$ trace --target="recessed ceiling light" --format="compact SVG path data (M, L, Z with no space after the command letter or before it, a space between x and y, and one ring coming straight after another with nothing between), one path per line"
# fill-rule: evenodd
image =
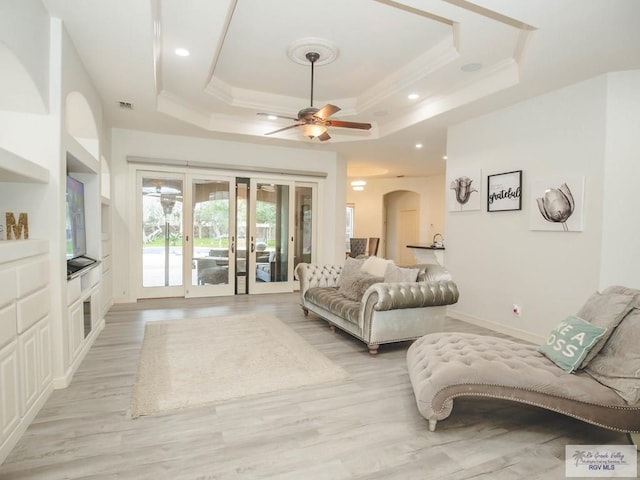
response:
M278 117L274 115L269 115L266 117L270 120L276 120Z
M464 72L470 72L477 71L483 68L483 64L476 62L472 63L469 63L461 66L461 70Z
M184 48L176 48L175 50L175 54L182 57L186 57L190 55L190 51Z
M415 146L416 149L420 149L424 146L420 143L417 143Z
M443 158L445 160L447 160L447 155L444 155Z
M408 95L408 99L413 100L414 100L419 98L419 94L415 93L412 93Z

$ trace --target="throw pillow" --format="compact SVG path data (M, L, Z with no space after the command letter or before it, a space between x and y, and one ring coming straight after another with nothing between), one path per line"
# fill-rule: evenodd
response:
M375 283L383 282L381 281L385 280L381 277L377 277L363 272L360 272L341 285L338 290L341 294L350 299L356 301L360 301L368 288Z
M554 329L550 334L547 340L539 350L542 353L562 369L570 373L577 369L589 351L606 332L606 328L593 325L581 318L574 316L569 316Z
M384 277L386 268L389 263L394 263L390 260L388 260L375 256L369 256L364 262L361 268L363 272L368 273L372 275L380 277Z
M400 267L392 263L388 263L384 275L384 282L415 282L417 278L420 268L406 268Z
M585 371L600 383L612 389L629 404L634 405L640 402L640 351L637 347L640 343L640 308L634 308L620 323L598 355L590 362Z
M634 296L620 293L601 293L595 292L587 301L578 312L577 316L594 325L602 327L607 329L606 333L591 350L584 359L578 369L584 369L594 357L598 354L621 321L633 307Z
M345 263L339 276L337 281L337 285L340 286L344 283L349 283L352 281L350 279L360 272L363 263L366 260L347 257Z

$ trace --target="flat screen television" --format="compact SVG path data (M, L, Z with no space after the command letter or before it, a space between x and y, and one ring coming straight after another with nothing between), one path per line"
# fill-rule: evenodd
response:
M76 258L87 254L86 245L85 212L84 189L84 184L76 179L67 175L66 188L66 254L67 260Z

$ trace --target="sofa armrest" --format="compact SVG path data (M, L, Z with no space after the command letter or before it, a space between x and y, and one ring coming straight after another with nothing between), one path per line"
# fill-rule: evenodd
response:
M418 282L429 282L450 281L452 280L452 276L446 268L438 264L419 264L415 267L407 267L412 268L420 267L421 271L418 277Z
M371 286L365 293L362 299L364 305L378 311L382 311L407 308L416 308L448 305L456 303L459 297L459 292L456 283L450 280L442 280L444 281L378 283Z
M299 263L296 267L295 271L300 283L300 293L303 298L305 293L309 288L318 287L337 287L340 274L342 270L342 265L321 265L305 263Z

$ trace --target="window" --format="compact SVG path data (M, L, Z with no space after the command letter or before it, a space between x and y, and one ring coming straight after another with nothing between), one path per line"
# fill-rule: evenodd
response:
M346 209L346 230L345 243L345 247L347 251L349 250L350 240L354 235L354 228L355 204L347 204Z

